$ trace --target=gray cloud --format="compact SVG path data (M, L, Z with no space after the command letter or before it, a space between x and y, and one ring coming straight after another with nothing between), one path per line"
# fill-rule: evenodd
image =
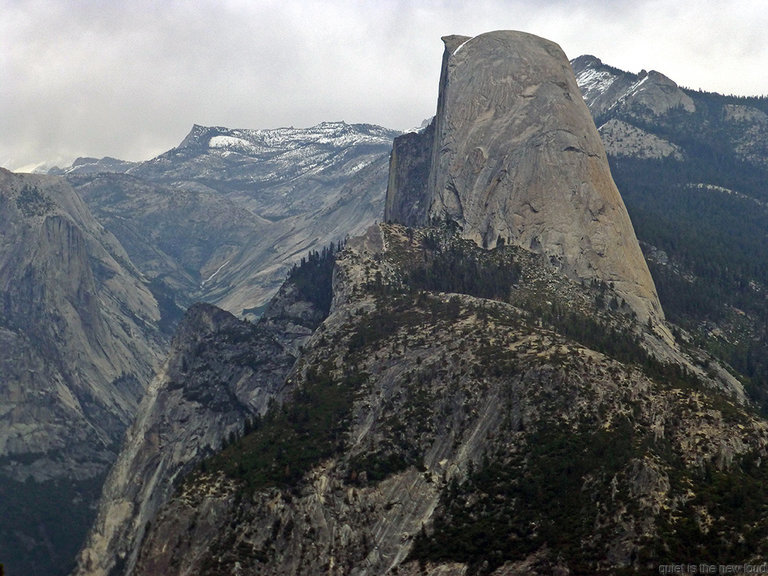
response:
M557 41L571 58L588 52L615 66L629 70L658 69L686 87L753 95L768 93L768 81L762 71L768 55L768 19L758 1L680 0L676 2L645 0L605 2L601 0L486 0L470 3L449 0L391 1L331 0L312 2L259 0L133 1L0 0L0 71L0 165L15 169L43 161L66 164L79 155L109 155L132 160L146 159L179 143L193 123L249 128L311 125L326 120L375 123L405 130L434 112L442 46L440 36L453 33L473 35L489 30L507 28L525 30Z

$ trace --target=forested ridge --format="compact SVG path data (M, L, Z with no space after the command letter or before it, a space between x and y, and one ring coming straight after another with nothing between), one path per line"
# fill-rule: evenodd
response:
M699 344L727 362L742 375L749 392L767 409L768 405L768 166L768 142L750 136L753 125L733 119L733 106L748 107L753 111L768 112L768 99L726 96L698 91L686 91L696 105L694 114L676 108L661 116L633 115L628 118L617 112L614 117L623 119L680 147L683 158L642 159L625 156L609 157L612 173L624 200L646 257L668 319L691 331Z

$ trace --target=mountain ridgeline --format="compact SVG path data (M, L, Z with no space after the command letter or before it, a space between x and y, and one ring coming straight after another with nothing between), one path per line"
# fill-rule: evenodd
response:
M195 125L179 146L151 160L136 164L116 164L110 160L77 163L64 174L104 226L117 237L137 266L147 274L159 291L172 297L174 303L184 308L195 301L207 301L240 316L256 319L281 284L293 264L310 251L318 251L350 234L358 234L380 217L386 183L388 155L397 132L372 125L328 122L309 128L282 128L267 130L230 129Z
M108 158L78 160L70 167L47 175L0 172L1 236L0 249L3 313L0 319L0 406L0 500L6 513L0 531L0 560L10 574L67 575L94 519L95 508L106 474L116 459L125 430L134 420L151 381L158 379L174 332L187 307L199 300L215 303L253 321L262 315L292 267L308 252L320 257L330 242L363 230L381 214L391 140L398 132L374 126L336 122L305 129L241 130L196 126L178 147L148 162L130 163ZM151 502L123 515L142 518ZM215 434L197 439L215 446ZM324 295L323 308L330 305L330 293Z
M689 554L691 542L699 542L694 553L711 561L760 557L767 535L759 521L764 470L755 464L765 451L768 434L764 421L736 402L704 368L706 355L691 363L660 362L643 345L642 327L608 286L579 284L552 270L546 259L511 245L486 251L448 229L410 229L397 225L382 225L350 243L337 261L332 312L309 339L286 379L294 387L281 406L274 405L253 424L253 430L198 466L154 518L137 555L135 574L250 572L305 574L326 573L330 566L341 573L489 573L515 569L544 574L567 567L574 573L614 572L618 567L646 570L662 557ZM462 269L516 269L518 277L496 299L427 290L429 277L439 277L444 288L464 286ZM451 272L437 272L441 254L461 254ZM744 517L738 499L749 493L754 516ZM706 518L727 519L713 528L706 526Z
M493 32L473 38L447 36L436 119L422 132L396 138L391 156L384 222L349 239L342 251L317 253L296 268L256 325L245 324L209 306L190 308L164 369L153 382L105 490L98 517L76 569L78 575L243 574L587 574L646 573L667 562L759 563L768 551L767 490L768 423L749 403L741 383L687 333L666 323L650 275L567 59L553 42L519 32Z

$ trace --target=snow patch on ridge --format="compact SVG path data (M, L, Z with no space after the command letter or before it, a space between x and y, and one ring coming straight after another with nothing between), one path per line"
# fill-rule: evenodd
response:
M586 68L577 75L576 80L585 100L590 105L599 97L609 89L612 84L616 81L617 76L606 70L599 70L592 68Z
M223 135L218 135L211 138L210 139L208 144L210 148L239 148L249 150L253 150L255 147L249 142L241 138Z
M211 137L208 143L209 148L224 149L235 149L255 153L278 150L283 151L306 147L308 142L317 145L328 145L338 149L361 144L375 144L390 143L392 139L391 131L373 125L350 125L343 122L324 122L310 128L298 129L293 127L272 129L238 130L221 129L223 133Z

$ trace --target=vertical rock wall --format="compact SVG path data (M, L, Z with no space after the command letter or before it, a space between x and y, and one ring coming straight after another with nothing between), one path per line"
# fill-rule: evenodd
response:
M465 236L490 249L501 239L547 255L551 264L573 278L611 282L642 320L664 318L656 291L624 204L611 176L602 142L580 93L568 59L557 44L527 33L497 30L473 38L450 36L443 38L445 45L438 104L430 152L426 145L419 153L403 154L404 137L394 146L385 218L411 225L422 225L432 217L449 218L459 223ZM410 169L417 164L428 170L426 185L421 184L422 175ZM427 168L424 154L432 157Z

